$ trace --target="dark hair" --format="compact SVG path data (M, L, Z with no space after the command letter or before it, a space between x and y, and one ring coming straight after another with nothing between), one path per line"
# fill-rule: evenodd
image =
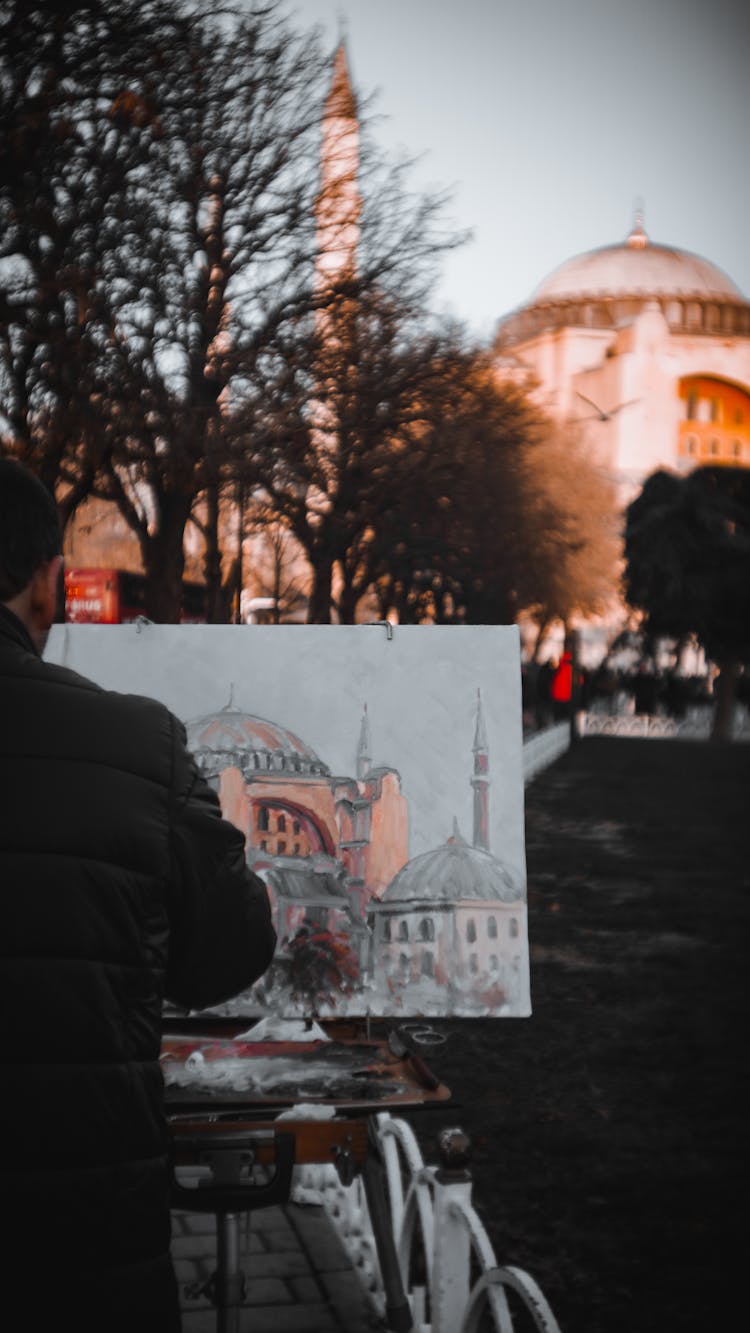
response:
M0 602L9 601L26 587L37 569L62 552L62 534L54 498L35 475L15 460L8 458L0 458Z

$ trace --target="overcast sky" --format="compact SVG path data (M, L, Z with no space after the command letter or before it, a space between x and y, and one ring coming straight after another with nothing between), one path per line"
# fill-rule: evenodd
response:
M285 8L301 26L320 25L331 48L344 31L357 92L376 95L375 110L385 118L376 135L385 149L424 155L414 181L453 189L456 226L474 230L474 240L445 261L435 304L464 320L475 333L489 338L498 318L526 300L547 274L572 255L625 239L640 201L650 239L700 254L720 266L750 298L748 131L750 127L750 5L734 0L496 0L285 0Z

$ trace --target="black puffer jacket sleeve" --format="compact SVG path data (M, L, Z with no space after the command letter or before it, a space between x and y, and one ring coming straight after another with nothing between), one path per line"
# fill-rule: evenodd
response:
M276 940L265 884L247 868L242 834L222 817L218 798L200 774L186 746L185 727L173 716L173 774L170 797L171 849L170 897L167 908L170 921L170 945L166 981L166 997L182 1007L196 1009L221 1003L250 986L266 970L272 958Z

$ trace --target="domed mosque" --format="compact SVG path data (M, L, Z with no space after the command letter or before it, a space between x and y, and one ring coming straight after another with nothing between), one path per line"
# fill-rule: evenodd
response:
M402 1008L426 1014L530 1013L526 964L527 941L526 898L523 877L489 851L489 750L481 697L478 693L472 785L474 793L473 846L461 836L456 822L447 843L411 859L397 874L380 899L371 899L366 910L372 937L372 976L375 992L388 997L382 1011L392 1014Z
M282 725L236 707L233 689L228 703L218 711L187 723L188 744L201 772L219 796L223 814L244 834L248 864L266 882L279 941L282 948L301 930L319 929L346 937L361 966L366 963L368 947L363 907L370 896L380 892L408 858L408 814L396 769L370 767L369 727L365 710L359 735L356 776L336 776L311 747Z
M617 485L623 507L633 498L648 475L662 466L683 472L705 463L750 466L750 304L728 275L711 262L681 249L651 242L640 211L626 240L570 258L543 281L526 304L499 321L495 342L499 375L526 376L554 418L577 423L593 455Z

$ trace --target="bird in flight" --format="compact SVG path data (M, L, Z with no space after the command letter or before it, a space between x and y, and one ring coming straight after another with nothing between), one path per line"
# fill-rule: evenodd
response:
M601 421L605 422L609 420L619 411L640 401L640 399L628 400L606 411L581 392L576 390L577 396L594 408L594 415Z

